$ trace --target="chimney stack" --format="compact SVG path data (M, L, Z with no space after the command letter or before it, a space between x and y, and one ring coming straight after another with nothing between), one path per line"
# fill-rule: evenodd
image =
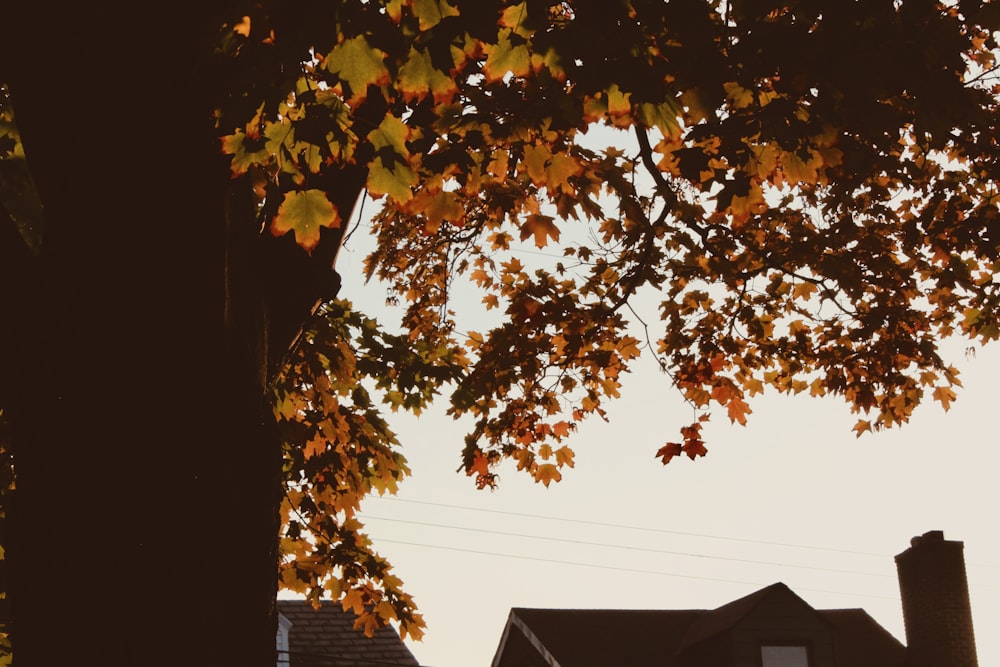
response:
M896 560L909 658L908 665L915 667L978 667L962 542L945 540L942 531L931 531L912 539L910 548L896 556Z

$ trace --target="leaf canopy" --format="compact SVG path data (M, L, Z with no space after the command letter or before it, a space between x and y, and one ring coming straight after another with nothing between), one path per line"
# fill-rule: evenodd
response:
M1000 11L986 0L947 2L804 0L756 3L713 0L616 0L602 3L546 0L405 0L317 3L302 0L303 16L322 15L323 21L279 22L281 3L260 2L265 14L227 57L257 72L261 61L274 63L269 87L235 85L220 98L218 115L235 177L257 168L285 202L270 224L275 233L291 232L306 251L315 244L318 230L349 214L324 205L342 169L362 166L370 194L381 199L366 276L385 281L404 310L398 339L342 305L331 305L329 324L337 335L311 334L317 359L298 358L276 398L276 413L293 427L288 438L285 583L319 596L325 582L350 607L413 631L420 625L352 518L361 495L393 488L406 470L375 404L420 411L437 392L449 392L449 413L472 422L461 456L463 469L482 487L495 484L497 467L507 461L545 485L559 479L574 457L565 441L587 416L601 416L637 357L652 357L693 410L696 418L655 453L662 461L706 455L701 427L714 411L742 425L752 416L751 399L765 390L839 397L858 415L857 434L906 423L925 397L950 407L958 373L939 353L939 341L957 333L986 344L998 337L1000 233L996 58ZM468 313L451 310L457 281L480 289L484 310L501 315L488 330L468 331ZM525 244L545 250L547 261L523 262ZM375 380L377 398L357 378Z

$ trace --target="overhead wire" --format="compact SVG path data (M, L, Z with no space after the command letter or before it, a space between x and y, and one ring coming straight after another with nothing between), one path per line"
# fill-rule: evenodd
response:
M561 517L542 515L456 505L437 502L387 497L378 498L379 502L407 503L486 513L587 525L691 537L774 546L822 551L882 558L890 557L887 554L808 545L778 542L747 538L731 537L679 531L643 526Z
M534 535L496 530L401 519L364 515L367 520L383 521L479 533L564 543L627 550L641 552L735 562L790 568L803 569L864 576L892 578L890 575L860 571L756 560L668 550L639 547L623 544L613 544L558 537Z
M373 537L378 542L480 555L501 557L563 565L568 565L639 574L643 574L741 585L762 586L767 584L761 582L690 575L642 569L564 560L487 551L440 545L426 544L382 538ZM868 593L855 593L840 591L810 588L798 588L810 592L892 600L897 599L891 596L881 596Z

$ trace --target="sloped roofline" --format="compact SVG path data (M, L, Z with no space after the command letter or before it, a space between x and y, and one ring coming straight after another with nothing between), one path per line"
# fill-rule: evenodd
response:
M499 667L501 656L512 631L520 631L550 667L562 667L561 665L546 647L542 641L531 629L528 625L517 613L516 607L509 612L500 641L491 663L491 667Z

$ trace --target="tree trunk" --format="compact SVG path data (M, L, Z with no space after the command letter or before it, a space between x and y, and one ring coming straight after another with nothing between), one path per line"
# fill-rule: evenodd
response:
M11 505L9 547L14 648L17 665L274 665L277 509L280 490L280 455L252 365L223 327L223 200L228 178L208 128L196 57L210 13L203 4L186 13L179 3L152 6L139 3L104 17L93 4L23 2L4 10L0 76L9 82L26 149L46 210L47 227L31 304L16 314L18 374L1 380L11 388L17 490Z

